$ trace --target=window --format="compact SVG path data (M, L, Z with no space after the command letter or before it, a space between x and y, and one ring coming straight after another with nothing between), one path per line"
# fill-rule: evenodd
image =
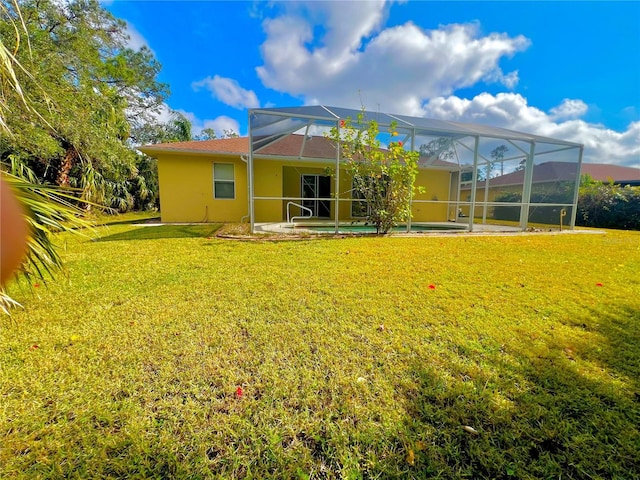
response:
M234 164L214 163L214 171L213 175L214 179L214 199L235 199L235 193Z

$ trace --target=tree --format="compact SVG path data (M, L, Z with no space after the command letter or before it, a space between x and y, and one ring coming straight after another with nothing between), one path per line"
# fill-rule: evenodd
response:
M217 138L217 134L213 128L205 128L194 138L197 140L213 140Z
M218 137L214 129L212 128L206 128L201 131L201 133L194 138L197 140L213 140L219 138L225 139L226 138L236 138L240 136L234 131L229 129L224 129L222 137Z
M341 158L346 161L346 169L353 181L353 197L363 199L367 206L367 222L374 225L378 234L388 233L397 223L409 220L411 216L411 201L416 190L414 185L418 170L418 152L404 150L402 141L391 141L386 148L382 148L378 138L379 128L376 121L364 122L364 114L360 113L354 126L350 119L340 121L340 127L333 127L328 136L341 151ZM390 128L391 138L398 136L393 123Z
M504 158L505 154L509 151L508 147L505 145L500 145L491 151L490 155L492 159L492 161L488 163L488 167L487 178L489 178L491 171L499 161L500 163L500 176L504 175Z
M96 201L109 204L108 195L117 195L117 186L135 176L135 154L126 142L133 119L144 119L160 105L167 89L154 79L160 67L147 49L136 53L125 47L124 23L115 19L94 0L78 0L68 3L39 0L21 2L13 1L0 3L0 186L18 199L29 227L27 255L20 272L30 281L35 278L45 282L63 267L50 235L58 230L80 233L91 224L84 219L77 203L78 196L87 206ZM0 286L0 306L5 312L14 303Z
M16 78L29 101L29 107L18 101L17 89L5 90L6 101L13 107L4 119L14 135L0 135L0 161L7 164L9 157L16 158L32 171L37 179L45 183L80 189L82 200L121 208L131 204L125 185L136 178L136 155L127 141L132 127L144 122L161 104L167 92L166 86L158 83L155 78L160 68L148 48L134 51L126 47L125 25L101 7L97 0L76 0L66 3L49 0L27 0L3 10L3 20L0 24L0 34L8 49L16 51L15 59L23 67L16 70ZM18 36L14 25L22 25L25 35ZM21 39L31 48L19 48Z
M62 268L62 262L50 238L50 233L54 231L67 231L75 233L89 224L80 217L81 212L68 202L73 198L56 188L43 185L33 176L33 172L13 157L9 168L4 164L0 170L0 187L3 200L0 218L2 225L0 229L4 241L0 242L1 257L3 261L7 258L22 254L22 248L26 248L26 257L21 270L23 275L29 280L33 277L46 281L47 276ZM31 101L25 94L18 76L19 71L30 77L30 73L24 68L16 58L21 36L28 35L18 4L0 4L0 13L3 17L10 12L15 13L15 19L10 17L6 22L13 27L15 35L15 46L11 51L0 36L0 133L11 138L14 136L6 120L11 98L18 103L21 109L34 118L45 121L33 107ZM0 310L8 314L11 307L19 305L4 292L4 282L13 272L3 271L0 287ZM19 201L20 218L10 214L6 206L15 200ZM25 238L20 235L17 241L5 242L4 235L14 236L24 229L28 232ZM14 252L7 252L7 248L12 248ZM25 240L26 246L19 245ZM15 263L12 259L12 268Z
M222 138L238 138L239 136L239 134L234 131L235 130L229 129L224 129Z
M526 166L526 162L527 160L528 159L524 158L518 164L514 171L521 171L525 170Z
M421 156L426 156L429 158L444 161L452 161L455 157L455 151L452 138L440 137L429 142L429 143L420 145L419 150Z

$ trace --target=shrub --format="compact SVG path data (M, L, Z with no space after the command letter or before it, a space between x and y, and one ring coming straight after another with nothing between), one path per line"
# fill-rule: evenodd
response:
M554 204L564 204L573 202L573 182L559 182L559 183L548 185L534 185L530 199L530 203L535 204L541 204L545 203ZM531 205L529 212L528 222L556 225L560 223L560 216L561 206L542 206ZM519 221L520 215L520 209L512 205L500 205L493 208L493 219L500 220ZM521 202L521 193L517 192L504 192L497 195L495 201L512 204Z
M640 187L623 186L603 182L595 181L587 175L583 175L577 207L576 225L600 228L608 228L630 230L640 230ZM531 206L529 221L537 223L555 224L559 223L559 213L560 207L539 207ZM531 196L531 203L568 203L566 188L559 187L556 192L550 190L533 192ZM519 210L510 205L503 205L494 207L493 214L495 220L519 221ZM521 194L517 192L503 192L496 197L497 202L517 203L521 201Z
M622 186L611 183L597 182L586 177L581 188L578 204L578 213L576 221L577 225L602 228L609 228L629 230L640 230L640 187Z
M376 120L364 121L364 112L359 114L355 125L349 118L340 122L340 128L334 127L327 136L340 148L342 157L345 161L347 171L353 181L353 198L363 199L359 203L365 206L366 222L375 226L377 234L387 234L397 223L409 220L411 216L411 200L415 192L421 189L414 185L418 170L418 152L406 150L403 146L403 142L392 139L398 136L395 123L390 124L389 136L391 140L384 149L378 137L380 133Z

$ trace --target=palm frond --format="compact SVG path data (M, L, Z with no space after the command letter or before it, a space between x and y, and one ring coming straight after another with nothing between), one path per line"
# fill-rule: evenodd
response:
M17 73L19 71L34 83L43 95L44 102L49 103L49 97L46 92L35 80L34 76L20 63L16 57L22 36L16 23L8 14L9 20L15 31L15 36L16 44L12 53L0 38L0 129L11 136L11 130L7 124L4 113L8 111L10 107L5 97L5 91L13 91L29 113L34 115L48 127L52 128L50 124L29 102L21 86ZM12 2L27 42L27 50L31 55L31 46L27 29L17 0L13 0ZM4 4L0 4L0 13L8 13L8 7Z
M84 212L75 205L78 199L77 192L55 186L41 184L34 181L35 175L17 161L15 166L22 166L17 172L2 172L2 178L14 191L25 212L25 218L30 229L30 234L28 239L26 259L19 273L31 286L36 279L45 283L57 273L63 270L62 260L51 238L54 233L67 232L87 237L93 232L93 224L84 217ZM8 297L4 289L0 289L0 309L7 312L9 308L17 303Z

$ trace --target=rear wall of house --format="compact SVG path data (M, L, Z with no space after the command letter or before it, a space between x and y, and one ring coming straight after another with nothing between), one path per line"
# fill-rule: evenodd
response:
M238 223L248 212L248 193L247 164L237 157L192 155L181 153L166 153L158 156L161 216L163 222L223 222ZM331 188L331 197L335 199L335 166L328 163L297 162L293 160L276 160L254 159L254 197L282 197L299 198L301 194L301 174L332 175ZM424 192L417 195L412 209L414 222L447 221L447 210L450 191L450 172L442 170L420 170L415 184L424 187ZM288 200L255 198L254 206L255 222L280 222L286 219ZM234 164L235 199L214 199L214 163ZM339 205L341 220L353 220L351 213L351 180L347 172L341 169L339 190L341 201ZM331 201L331 219L335 218L335 202ZM297 208L292 207L291 215L301 215ZM421 199L429 202L420 203Z
M444 203L454 199L450 198L451 188L451 172L444 170L432 170L420 170L416 179L415 185L423 187L423 192L415 195L412 207L412 222L446 222L451 215L449 211L449 203Z
M335 199L335 166L329 163L296 162L295 160L275 160L255 159L254 164L255 197L282 197L296 199L301 197L301 174L331 175L331 197ZM414 222L444 221L448 219L448 201L450 200L451 180L450 172L445 170L421 170L416 179L416 185L421 185L425 191L417 195L412 210ZM273 200L256 198L254 208L256 222L279 222L287 219L287 202L292 201L299 204L300 200ZM339 207L341 220L354 220L351 214L351 180L345 170L341 169L339 191L341 201ZM301 215L300 209L291 206L291 216ZM331 200L331 219L335 219L335 202ZM430 201L422 204L420 200Z
M161 218L163 222L239 222L248 211L247 172L246 164L238 158L180 154L164 154L158 156L159 190L160 196ZM234 164L234 180L235 194L233 199L214 199L214 193L214 163Z

